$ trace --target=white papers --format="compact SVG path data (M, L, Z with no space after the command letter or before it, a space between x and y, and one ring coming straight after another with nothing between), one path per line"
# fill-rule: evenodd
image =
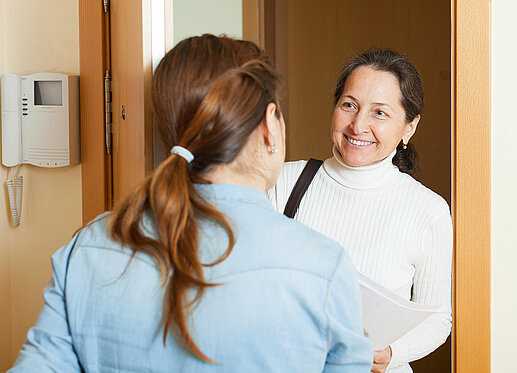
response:
M387 347L438 310L439 306L423 305L412 302L399 296L359 273L356 274L359 282L362 297L363 307L363 325L366 335L372 342L374 350L381 350Z

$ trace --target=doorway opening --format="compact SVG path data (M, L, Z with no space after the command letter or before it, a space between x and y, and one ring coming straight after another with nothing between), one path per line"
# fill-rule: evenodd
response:
M287 1L265 2L264 26L264 47L273 58L286 83L281 103L287 126L287 161L314 158L325 159L331 157L332 142L330 135L330 127L333 110L333 94L338 74L343 64L353 56L370 48L389 48L406 55L418 70L423 83L425 97L423 114L416 133L412 140L419 155L420 165L417 180L443 197L451 205L451 2L446 0L435 2L416 2L408 0L355 2L345 2L337 0L323 0L316 2ZM451 370L451 337L445 344L423 359L410 363L415 373L446 372Z
M439 146L449 143L450 128L441 133L438 126L450 121L436 122L430 119L431 112L451 113L449 98L452 97L452 198L446 198L452 205L454 225L453 326L453 367L455 372L490 371L490 254L490 220L491 214L490 187L490 135L491 129L490 102L490 58L491 2L487 0L475 2L463 0L432 2L432 6L404 0L385 2L378 0L368 1L369 6L361 4L340 4L322 0L315 5L291 0L242 0L243 38L259 43L273 57L275 52L286 53L285 46L291 43L298 48L305 49L308 62L325 58L314 54L305 44L312 40L329 46L331 38L338 39L337 35L331 33L320 39L318 29L327 26L326 22L348 24L347 34L339 35L339 40L349 39L348 45L364 40L371 29L380 31L377 46L391 34L408 37L407 45L412 48L419 39L411 38L410 31L424 40L417 51L430 51L418 58L396 45L388 46L407 54L424 76L420 60L435 57L432 52L439 43L447 51L452 40L452 68L436 67L441 79L450 71L452 84L452 95L447 91L445 107L431 106L429 88L439 82L423 78L426 97L423 120L414 139L422 162L421 179L424 184L446 197L443 192L450 189L450 184L442 183L443 189L434 185L425 169L438 169L437 164L445 164L442 174L449 173L450 163L429 163L425 160L423 146L436 146L431 162L439 162L438 157L450 155ZM83 221L87 222L110 207L106 202L109 181L105 174L103 86L105 63L102 50L105 37L102 8L89 1L79 0L81 83L81 106ZM315 132L328 142L318 147L320 137L307 136L310 148L304 153L295 153L295 149L289 149L289 159L301 159L309 155L323 158L330 153L330 123L322 117L317 119ZM286 31L295 14L302 12L308 20L305 33L298 35ZM322 74L318 71L308 71L306 78L318 74L332 83L341 63L346 59L345 53L357 53L349 47L340 51L342 59L332 71ZM314 92L314 97L324 98L327 112L331 112L331 98L333 87ZM285 73L287 60L280 55L275 61L288 80L294 78ZM318 16L311 22L310 17L320 11L334 9L334 13L322 20ZM439 141L428 143L424 128L434 133ZM283 102L283 112L289 116L289 95ZM164 0L163 5L168 15L174 0ZM406 16L408 24L399 25L395 15ZM132 50L141 51L142 40L135 40ZM144 22L141 31L148 35L150 22ZM297 141L291 127L290 148ZM140 11L148 9L150 2L144 1ZM361 18L355 19L361 9L366 11ZM141 131L132 131L134 137L142 136ZM135 75L135 80L144 79L139 75ZM306 9L312 5L313 14ZM275 36L275 30L284 30ZM308 105L316 104L308 100Z

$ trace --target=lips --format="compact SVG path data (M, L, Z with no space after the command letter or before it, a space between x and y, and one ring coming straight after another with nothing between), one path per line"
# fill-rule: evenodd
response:
M345 136L345 137L350 144L357 146L365 147L366 146L373 144L374 142L369 141L365 141L353 139L348 137L349 136Z

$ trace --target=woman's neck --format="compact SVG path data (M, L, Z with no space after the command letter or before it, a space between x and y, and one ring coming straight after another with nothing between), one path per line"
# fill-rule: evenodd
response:
M227 165L222 165L215 168L207 177L210 182L214 184L224 184L222 183L236 184L251 187L259 190L265 192L269 187L265 178L259 175L248 172L240 172L231 164Z
M361 189L368 190L386 187L395 183L399 180L400 174L399 170L392 162L394 156L396 152L395 150L386 158L378 162L363 166L351 166L345 163L335 146L333 150L334 157L325 161L324 168L328 175L342 185L355 189Z

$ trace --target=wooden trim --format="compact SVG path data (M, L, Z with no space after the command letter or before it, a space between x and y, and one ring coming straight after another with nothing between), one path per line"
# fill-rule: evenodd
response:
M104 89L103 85L106 60L105 55L105 44L104 15L101 1L79 0L79 36L80 58L80 94L81 140L82 192L82 207L83 225L99 214L107 210L109 205L108 187L109 173L108 161L105 156L104 131Z
M144 177L141 181L154 172L153 129L153 114L151 92L153 70L152 47L153 38L152 33L152 15L151 4L152 0L144 0L142 3L142 57L143 101L144 126L142 132L144 139L144 147L142 151L144 158L143 166L144 168ZM164 2L164 10L167 5L171 5Z
M268 54L273 61L275 61L276 54L275 45L275 12L276 4L275 0L242 0L242 9L243 39L253 41Z
M263 48L263 38L261 34L261 30L263 31L264 27L261 24L261 15L263 8L263 0L242 0L242 13L243 35L243 39L251 41Z
M476 1L456 0L452 2L452 53L453 93L452 97L453 117L452 165L453 193L453 212L455 235L454 271L453 344L453 371L457 373L478 372L489 373L491 366L490 357L491 338L490 331L490 220L491 215L490 188L491 173L490 164L490 123L491 119L490 106L490 28L491 6L489 0Z
M261 16L263 20L261 23L261 27L264 43L263 47L267 54L268 54L272 61L276 61L276 43L275 38L276 30L276 4L275 0L263 0L262 12Z

